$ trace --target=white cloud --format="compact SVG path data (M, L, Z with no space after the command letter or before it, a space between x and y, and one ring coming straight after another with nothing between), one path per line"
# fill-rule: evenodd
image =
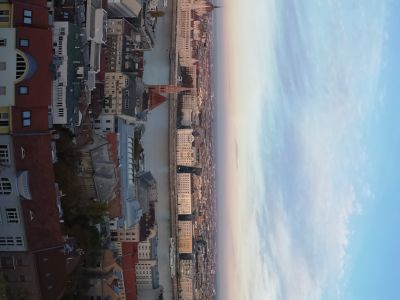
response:
M263 3L263 20L267 20L266 28L255 26L259 24L248 16L237 25L249 32L257 27L259 39L263 37L262 31L266 30L264 43L256 40L257 52L250 47L254 36L242 36L234 44L243 43L238 51L231 47L230 57L244 57L243 61L235 60L233 73L227 72L231 86L228 93L233 97L225 102L236 109L235 124L225 125L236 129L231 137L238 145L238 161L232 160L235 170L228 175L235 178L235 184L224 188L230 199L224 199L228 215L226 227L230 233L223 241L231 245L223 250L220 293L224 299L321 299L327 290L339 294L338 285L345 269L346 253L351 235L349 224L352 216L362 210L361 199L373 197L373 192L362 177L363 165L369 162L367 152L363 145L363 123L376 104L375 96L382 62L382 54L385 37L385 3L373 1L337 1L329 3L310 1L300 6L281 7L272 1L259 0ZM239 32L230 27L232 40ZM258 7L255 0L252 5L246 1L246 6ZM240 16L231 14L232 20Z

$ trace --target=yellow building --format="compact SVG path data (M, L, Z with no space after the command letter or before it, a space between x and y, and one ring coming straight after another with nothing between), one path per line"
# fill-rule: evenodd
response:
M15 103L15 76L11 76L11 74L16 74L16 51L15 47L16 41L16 32L14 28L5 28L0 26L0 134L6 134L10 132L11 126L11 108ZM7 19L6 11L8 10L3 9L4 4L0 4L0 24L6 23L1 21ZM11 16L8 17L10 20Z
M192 225L192 221L178 221L178 252L182 254L183 253L189 254L192 253L193 245L193 236Z
M8 3L0 3L0 28L7 28L12 27L12 18L13 14L12 5Z

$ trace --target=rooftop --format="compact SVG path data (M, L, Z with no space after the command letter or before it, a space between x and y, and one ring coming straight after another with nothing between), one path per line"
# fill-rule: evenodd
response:
M136 277L136 271L135 266L138 261L138 243L128 242L122 242L122 265L124 281L126 297L127 300L137 300Z
M29 171L29 184L32 200L22 200L21 203L23 210L25 227L29 250L37 250L57 246L63 244L63 239L61 227L59 221L59 211L57 207L57 197L54 182L55 182L51 151L51 137L49 133L46 134L34 135L14 136L14 142L16 169L17 172L24 171Z

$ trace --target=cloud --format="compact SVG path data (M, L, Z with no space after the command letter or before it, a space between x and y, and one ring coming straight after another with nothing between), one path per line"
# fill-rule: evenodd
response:
M234 66L227 66L226 76L230 79L229 100L224 103L233 108L232 117L225 125L229 133L225 137L226 151L241 153L236 162L233 155L224 158L227 178L221 194L225 205L220 243L222 257L219 291L221 299L320 299L327 294L338 296L339 285L345 269L347 250L351 235L349 223L354 214L361 211L363 197L373 197L373 192L363 178L362 171L369 158L363 143L364 123L377 102L377 90L384 46L386 9L384 1L309 1L300 5L297 1L276 2L259 0L268 10L262 10L267 24L249 18L229 27L230 40L237 38L240 31L250 31L257 26L259 38L266 37L264 42L257 41L258 48L255 52L249 47L240 47L240 53L232 47L229 57L245 56L244 62L234 61ZM232 9L226 13L233 23L239 17ZM240 43L250 46L252 38L242 36ZM258 2L254 1L247 6L258 7ZM237 150L228 147L237 143ZM236 184L228 184L231 179Z

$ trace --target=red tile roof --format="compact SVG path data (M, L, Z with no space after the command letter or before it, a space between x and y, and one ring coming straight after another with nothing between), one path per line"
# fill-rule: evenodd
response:
M122 265L124 281L126 297L127 300L137 300L136 276L136 271L135 267L138 261L138 243L130 242L122 242Z
M149 101L149 106L148 104L149 110L152 110L166 101L166 97L154 91L150 90Z
M110 157L116 165L118 162L118 141L117 134L115 133L107 133L106 138L109 144L109 149Z
M64 255L63 246L58 248L52 249L36 253L36 260L40 286L43 299L59 299L63 293L65 288L67 271L66 266L66 256Z
M21 200L23 210L25 227L29 250L37 250L52 247L63 244L63 237L61 227L59 221L59 214L56 202L56 195L54 173L51 152L51 137L49 133L39 135L25 135L21 136L17 135L14 136L14 143L16 167L17 172L27 170L29 178L29 189L33 200ZM22 159L22 150L26 154Z

